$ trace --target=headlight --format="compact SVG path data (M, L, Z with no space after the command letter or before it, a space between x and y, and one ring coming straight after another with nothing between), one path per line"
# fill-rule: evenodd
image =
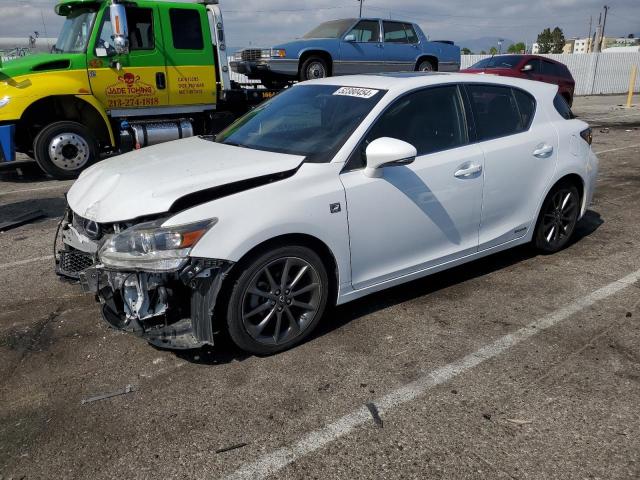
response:
M271 56L274 57L278 58L282 58L286 57L286 50L282 49L272 49L271 52Z
M271 57L271 49L262 49L261 52L261 58L266 59L272 58Z
M10 97L8 96L6 96L0 99L0 108L2 108L7 105L10 101Z
M108 238L100 248L98 254L99 260L107 267L153 271L168 271L178 269L185 263L186 259L192 248L207 231L217 223L216 218L210 220L189 224L171 227L160 227L166 219L136 225Z

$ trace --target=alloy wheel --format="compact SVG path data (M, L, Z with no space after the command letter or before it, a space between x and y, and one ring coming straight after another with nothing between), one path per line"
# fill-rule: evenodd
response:
M264 345L281 345L301 335L309 326L317 314L321 304L322 293L322 285L319 274L313 266L305 260L297 257L284 257L272 261L260 268L252 277L243 293L241 318L244 327L249 335L256 341Z
M552 249L564 243L572 233L577 219L578 207L578 197L572 189L559 189L552 197L542 218L542 234L546 242Z
M327 74L325 66L320 62L312 62L307 66L306 75L308 79L313 79L326 78Z

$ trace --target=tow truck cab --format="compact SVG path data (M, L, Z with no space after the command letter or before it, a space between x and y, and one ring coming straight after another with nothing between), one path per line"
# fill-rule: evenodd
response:
M266 92L248 92L231 85L222 16L217 0L189 3L142 0L61 0L55 8L56 13L66 18L56 44L50 53L25 57L0 65L0 161L13 161L15 151L25 153L35 159L44 171L57 178L72 178L106 152L119 152L189 136L208 133L215 129L217 122L227 123L254 103L261 101Z

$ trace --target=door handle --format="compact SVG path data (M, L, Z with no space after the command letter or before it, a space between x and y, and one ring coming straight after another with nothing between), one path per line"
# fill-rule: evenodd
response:
M533 156L537 157L538 158L548 158L553 152L553 146L546 144L539 144L533 152Z
M163 90L166 89L166 78L164 73L162 72L157 72L156 75L156 86L159 90Z
M463 165L455 172L454 176L457 178L467 178L478 173L482 172L482 166L477 164L472 164L468 165Z

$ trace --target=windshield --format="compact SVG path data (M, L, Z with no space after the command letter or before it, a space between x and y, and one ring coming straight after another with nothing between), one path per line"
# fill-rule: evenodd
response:
M64 23L56 44L53 48L53 52L64 53L84 53L86 50L92 27L96 14L96 10L88 8L73 9L67 17Z
M321 24L303 36L304 39L321 38L337 38L342 36L354 23L354 19L345 19L343 20L336 20L325 22Z
M324 85L301 85L286 90L267 102L262 104L239 119L216 137L216 142L260 150L305 156L307 161L319 162L330 161L332 154L336 152L387 91L382 90Z
M513 68L520 63L523 57L515 55L502 55L500 56L496 56L484 59L474 64L471 68L483 69L498 68Z

